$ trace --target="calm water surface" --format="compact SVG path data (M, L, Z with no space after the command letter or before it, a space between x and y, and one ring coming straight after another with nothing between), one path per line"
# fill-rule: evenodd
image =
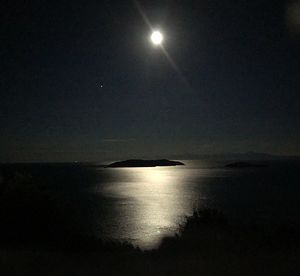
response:
M187 166L144 168L95 168L97 175L95 183L80 193L86 200L81 200L77 205L85 219L89 218L89 223L85 223L98 237L123 241L128 241L143 248L152 248L158 246L163 237L176 234L180 224L184 224L186 217L192 214L194 209L198 207L207 207L221 209L229 219L236 220L275 223L298 223L300 216L299 190L300 168L300 163L296 161L269 162L268 168L238 169L223 168L225 162L191 161L183 161Z

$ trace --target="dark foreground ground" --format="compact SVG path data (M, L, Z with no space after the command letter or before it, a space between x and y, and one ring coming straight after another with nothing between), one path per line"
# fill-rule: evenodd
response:
M34 177L24 169L8 167L1 167L0 202L0 275L300 275L300 230L298 224L280 225L247 225L227 222L222 213L216 210L206 209L196 211L192 217L188 218L177 237L166 238L158 249L150 251L143 251L128 244L122 244L110 242L103 243L92 236L88 237L78 232L76 222L72 218L72 211L67 208L62 209L57 200L48 190L47 181L43 182L37 175L33 173ZM74 179L85 175L82 171L77 175L72 172ZM42 171L43 167L37 170Z

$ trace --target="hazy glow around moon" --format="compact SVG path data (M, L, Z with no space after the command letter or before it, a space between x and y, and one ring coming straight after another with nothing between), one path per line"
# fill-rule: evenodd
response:
M151 35L151 40L154 45L159 45L161 44L163 40L163 36L160 31L153 31L153 33Z

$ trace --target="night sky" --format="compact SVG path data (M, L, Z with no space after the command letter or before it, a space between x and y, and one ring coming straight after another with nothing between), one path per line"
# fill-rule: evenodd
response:
M197 0L139 1L140 10L134 1L127 0L69 1L7 1L0 3L1 24L0 49L0 162L29 161L91 161L139 157L148 158L172 155L206 154L255 151L286 155L300 155L300 1L258 0ZM164 51L159 47L154 47L149 40L151 30L144 20L142 13L146 16L153 27L161 30L164 35Z

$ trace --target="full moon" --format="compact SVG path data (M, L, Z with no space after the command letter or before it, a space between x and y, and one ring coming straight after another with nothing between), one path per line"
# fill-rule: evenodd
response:
M163 40L163 36L161 32L159 31L153 31L153 33L151 35L151 40L154 45L159 45L161 44Z

